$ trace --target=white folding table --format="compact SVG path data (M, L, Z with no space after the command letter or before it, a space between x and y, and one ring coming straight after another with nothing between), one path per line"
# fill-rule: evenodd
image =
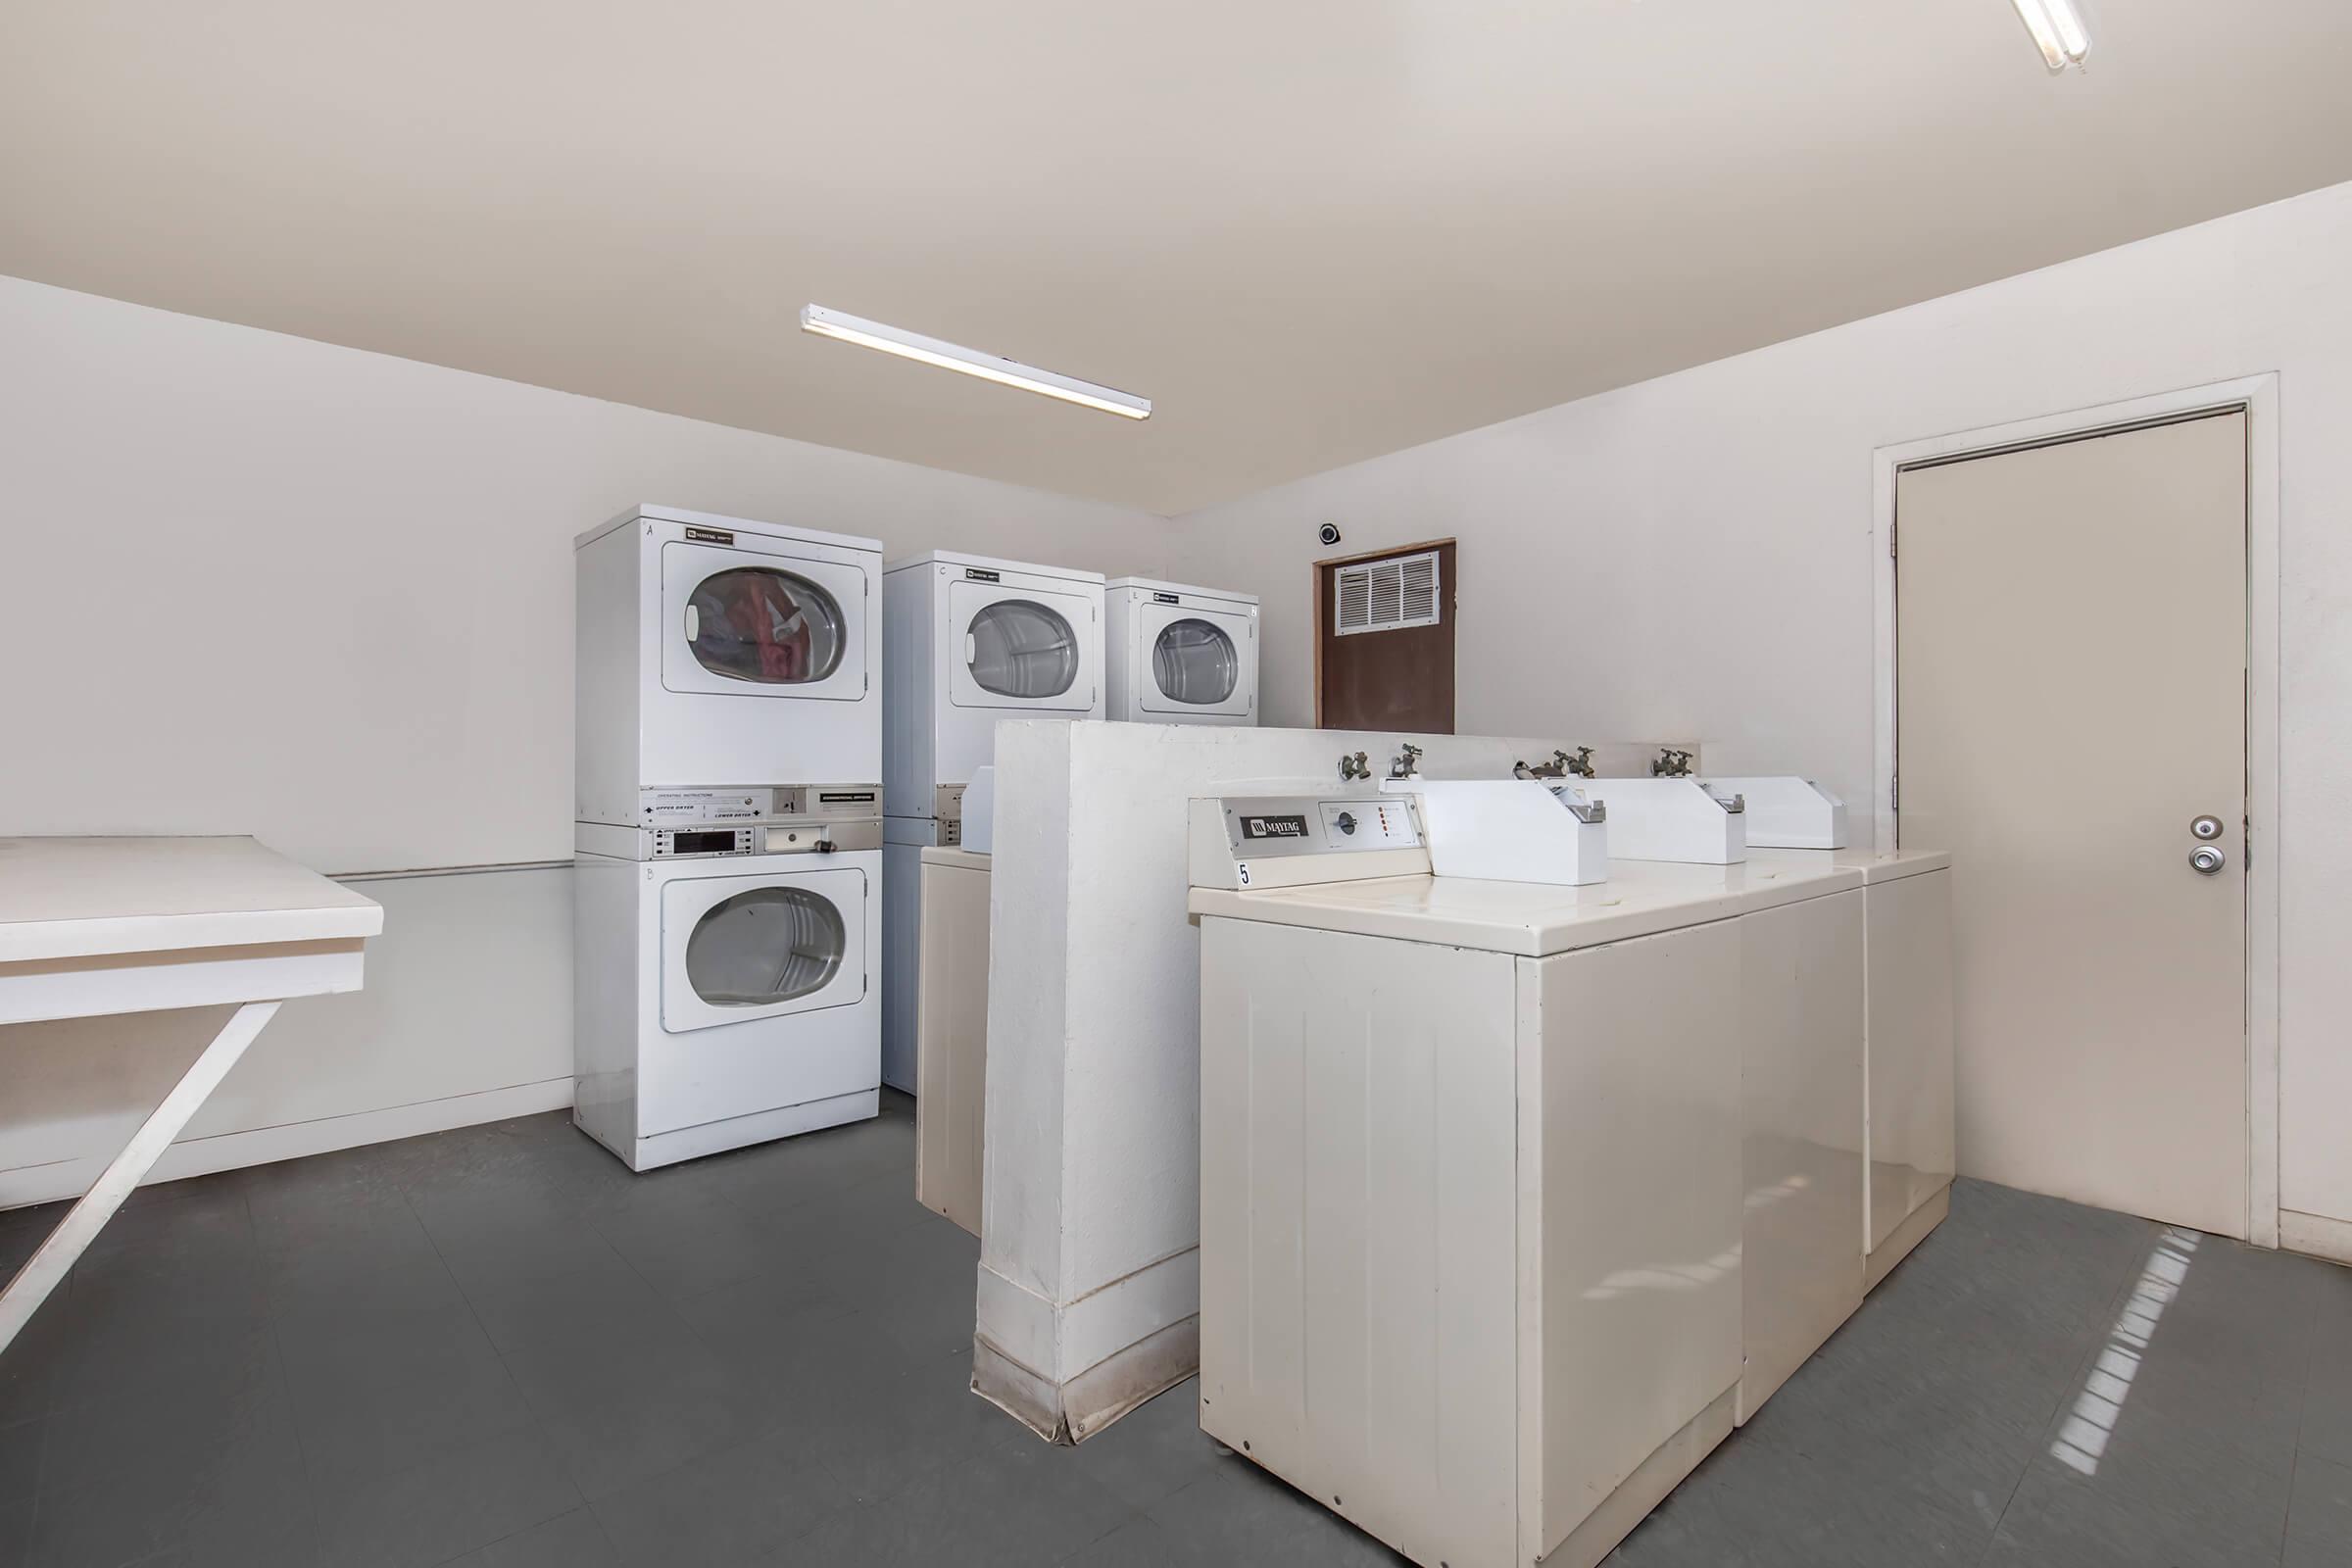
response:
M0 1349L6 1348L287 998L360 990L365 939L382 930L381 906L244 837L0 837L0 1024L236 1004L237 1009L83 1197L0 1294Z

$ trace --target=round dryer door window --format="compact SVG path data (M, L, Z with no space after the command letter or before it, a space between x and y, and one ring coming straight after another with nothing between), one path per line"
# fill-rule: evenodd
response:
M1241 672L1236 647L1225 631L1206 620L1189 617L1172 622L1159 633L1154 645L1152 662L1155 684L1166 697L1182 704L1204 706L1222 703L1232 698Z
M688 601L683 631L693 655L704 668L723 677L763 684L797 684L824 680L841 664L845 645L844 617L838 602L823 588L802 576L773 567L746 566L721 570L700 581Z
M848 935L835 904L803 888L756 888L730 897L702 914L689 936L685 957L687 979L705 1003L722 1006L763 1007L810 995L826 986L841 968Z
M987 605L974 614L967 629L965 657L973 678L983 689L995 695L1021 700L1039 700L1058 696L1070 689L1080 669L1078 642L1069 621L1052 609L1028 600L1004 600Z

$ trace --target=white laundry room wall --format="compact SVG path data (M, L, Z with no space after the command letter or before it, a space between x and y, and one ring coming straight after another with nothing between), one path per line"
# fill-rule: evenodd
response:
M1312 722L1310 587L1318 522L1338 522L1349 553L1447 536L1458 539L1458 727L1465 733L1544 733L1569 725L1609 734L1694 734L1726 772L1808 772L1856 802L1870 800L1873 762L1873 452L1884 446L2267 373L2278 376L2281 592L2280 1198L2288 1243L2352 1253L2352 1144L2342 1133L2342 1107L2351 1103L2352 927L2352 818L2329 804L2333 785L2352 767L2352 185L2341 185L1303 479L1176 519L1174 574L1261 595L1263 723ZM2094 810L2098 768L2161 765L2161 758L2018 759L2016 810Z
M573 534L643 500L880 537L891 556L948 547L1104 571L1164 573L1165 523L1152 514L0 277L0 833L246 833L380 900L387 911L362 995L291 1003L159 1167L159 1178L568 1104ZM0 1206L74 1194L212 1031L203 1017L167 1014L0 1030Z

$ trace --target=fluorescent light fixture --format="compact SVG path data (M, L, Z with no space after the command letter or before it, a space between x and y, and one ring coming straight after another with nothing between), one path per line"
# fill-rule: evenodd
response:
M2072 0L2012 0L2051 72L2058 73L2071 67L2081 69L2091 46L2083 24Z
M803 330L1137 420L1147 419L1152 411L1151 401L1124 392L1030 367L1017 362L809 304L800 313Z

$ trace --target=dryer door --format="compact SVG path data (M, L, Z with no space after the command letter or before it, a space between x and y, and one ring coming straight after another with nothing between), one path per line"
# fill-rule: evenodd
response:
M961 581L951 583L947 656L952 668L951 697L955 707L1086 713L1096 706L1101 690L1102 628L1091 597Z
M1196 606L1150 603L1137 608L1138 663L1150 674L1138 682L1141 707L1148 711L1187 716L1247 714L1252 710L1256 681L1255 621L1250 614L1209 610Z
M672 692L855 701L867 693L863 616L869 605L865 572L856 565L792 554L790 544L778 540L775 552L672 540L662 546L662 686Z
M677 877L663 885L662 903L662 1023L671 1033L858 1003L866 992L865 903L869 891L864 870L842 868L745 875Z

